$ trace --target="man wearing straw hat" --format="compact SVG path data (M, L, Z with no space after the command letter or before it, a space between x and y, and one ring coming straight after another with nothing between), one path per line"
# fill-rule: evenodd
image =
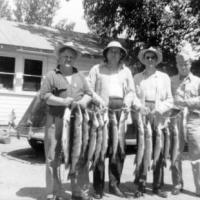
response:
M177 158L174 166L172 166L172 177L173 185L172 194L178 195L183 188L182 169L181 158L184 147L185 141L189 142L188 143L189 157L191 160L192 170L194 177L194 183L197 196L200 196L200 134L199 136L200 128L200 79L196 76L191 73L192 60L196 59L195 58L196 54L192 47L190 43L186 41L182 41L178 52L176 56L176 60L178 72L178 75L172 77L172 91L173 93L175 106L176 106L183 111L183 115L179 117L176 121L178 126L179 134L179 150ZM186 109L186 117L184 115ZM186 121L184 124L184 119Z
M45 78L41 87L40 94L41 99L45 101L48 106L47 118L46 122L45 135L45 145L46 167L46 182L47 200L60 200L64 199L66 194L64 193L58 171L61 163L61 142L63 122L63 117L65 108L70 108L73 102L75 102L83 106L91 99L89 95L92 94L84 77L74 66L79 54L78 47L72 42L66 42L66 43L59 45L56 50L57 62L57 67L53 70L48 73ZM84 167L78 170L78 178L71 178L72 196L72 200L90 200L91 198L89 195L89 182L88 169Z
M162 54L157 48L152 47L145 49L140 51L138 57L141 63L145 65L145 70L142 72L134 76L136 91L137 94L142 103L140 110L143 115L148 119L151 125L152 133L153 151L156 152L155 145L156 137L157 133L155 129L162 118L163 114L171 109L173 101L171 91L171 84L169 76L166 74L157 70L156 67L162 60ZM159 154L157 162L154 167L153 172L153 192L159 196L165 198L167 197L167 193L163 189L164 180L163 157L163 150L162 148ZM140 197L145 191L147 175L144 171L144 157L138 172L136 174L135 181L134 181L136 188L135 196ZM164 124L162 124L162 128L166 127L164 122Z
M131 71L123 64L123 60L126 56L127 52L121 44L117 41L112 41L103 49L104 62L96 65L91 68L89 75L89 81L94 92L95 90L96 100L98 96L99 107L108 107L108 109L113 111L116 115L118 120L123 107L129 108L132 103L132 101L136 99L134 83L132 77ZM109 151L109 192L120 197L124 197L124 194L121 190L119 186L120 184L120 180L124 162L124 155L120 154L119 145L118 147L115 160L111 159L113 152ZM96 199L100 199L103 197L105 173L105 165L104 161L100 161L96 166L94 170L93 178L94 196ZM112 128L109 128L109 139L112 134ZM110 119L110 127L112 127L112 123ZM114 140L110 139L110 145Z

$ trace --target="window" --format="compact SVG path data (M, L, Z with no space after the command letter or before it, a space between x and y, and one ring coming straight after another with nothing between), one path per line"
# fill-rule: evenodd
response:
M0 88L13 89L13 84L15 73L15 58L11 57L8 57L0 56Z
M25 59L24 67L23 86L23 90L26 91L38 91L40 88L42 76L42 61L38 60L35 60Z

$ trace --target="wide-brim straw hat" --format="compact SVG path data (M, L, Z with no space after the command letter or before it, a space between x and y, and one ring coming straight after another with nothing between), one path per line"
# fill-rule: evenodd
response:
M55 51L57 58L62 50L63 49L69 49L73 51L74 52L75 52L77 58L81 53L78 49L78 45L73 42L67 42L63 43L59 43L56 48Z
M162 58L163 59L161 51L153 47L149 47L151 48L141 50L138 55L138 58L142 64L145 64L145 60L144 56L147 52L151 52L155 54L157 56L157 60L156 65L162 62Z
M122 46L120 42L116 41L112 41L109 43L108 44L103 50L103 56L106 57L107 52L109 48L114 48L112 47L119 48L121 50L122 54L122 59L126 57L127 56L127 52L126 49Z

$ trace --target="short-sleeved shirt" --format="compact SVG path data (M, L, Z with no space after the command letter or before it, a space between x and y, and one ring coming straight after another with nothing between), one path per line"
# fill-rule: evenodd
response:
M73 73L71 77L71 83L68 82L66 78L66 77L60 72L59 67L54 70L49 72L46 76L41 87L40 94L41 99L45 100L46 101L51 95L55 95L55 96L64 98L69 97L75 98L77 100L81 99L85 93L86 94L91 95L91 91L87 82L84 76L79 72L78 72L76 68L73 68ZM54 116L58 116L62 117L64 113L65 107L66 106L57 106L49 105L49 113Z

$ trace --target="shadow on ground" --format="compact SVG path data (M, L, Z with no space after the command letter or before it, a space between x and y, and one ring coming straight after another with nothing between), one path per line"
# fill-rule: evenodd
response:
M17 196L24 197L32 198L38 200L46 200L46 188L38 187L25 187L23 188L22 188L18 191L16 193ZM71 197L70 190L71 186L70 188L70 183L65 183L67 184L63 184L63 188L65 188L65 191L62 196L66 198L66 199L70 199Z

